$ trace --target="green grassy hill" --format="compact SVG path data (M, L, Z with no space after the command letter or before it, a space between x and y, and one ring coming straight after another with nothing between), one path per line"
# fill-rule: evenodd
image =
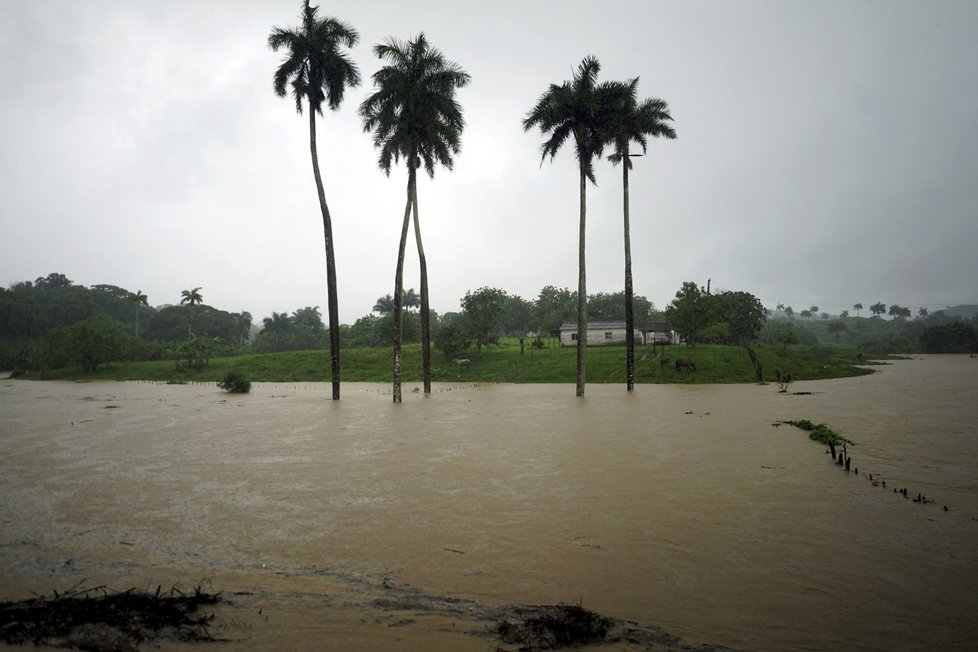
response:
M217 381L232 369L254 382L301 381L329 381L329 351L301 351L270 354L260 354L211 359L209 367L199 371L177 368L173 361L115 363L102 367L95 374L85 374L75 368L24 374L19 377L27 379L108 380ZM481 352L470 351L470 370L462 371L436 351L432 352L432 380L436 382L574 383L576 371L576 349L551 347L537 350L528 347L522 355L515 341L505 341ZM745 348L716 345L666 347L664 357L674 360L680 357L693 359L698 370L677 372L673 364L662 366L661 348L641 347L636 349L636 383L746 383L758 381ZM778 368L790 374L795 381L863 375L871 371L855 366L868 364L857 352L838 349L781 349L757 348L756 352L763 369L764 381L775 382ZM390 382L392 378L392 353L388 348L343 349L341 360L342 380L346 382ZM587 383L625 383L625 347L595 347L588 350ZM402 370L404 382L421 382L421 354L419 345L405 346Z

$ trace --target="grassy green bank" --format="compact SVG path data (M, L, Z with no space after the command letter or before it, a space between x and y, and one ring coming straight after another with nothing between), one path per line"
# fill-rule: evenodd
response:
M328 381L330 377L329 351L301 351L270 354L261 354L212 359L208 367L198 371L176 367L173 361L129 362L102 366L93 374L72 368L23 374L24 379L105 380L220 381L228 371L237 371L253 382ZM436 382L574 383L576 375L576 350L552 347L536 350L528 348L521 354L516 342L505 341L496 346L468 354L471 361L468 371L460 371L456 364L433 351L432 380ZM675 346L662 348L641 347L636 350L636 383L757 383L757 375L745 348L716 345L700 345L695 347ZM856 376L872 372L856 365L870 364L853 351L834 349L781 349L756 348L765 382L775 382L778 368L790 374L794 381ZM341 361L342 380L348 382L389 382L392 378L392 352L388 349L363 348L343 350ZM595 347L588 350L587 379L588 383L625 383L625 347ZM421 382L421 354L419 344L404 348L403 376L404 382ZM661 365L662 358L690 358L696 363L696 371L676 371L674 364Z

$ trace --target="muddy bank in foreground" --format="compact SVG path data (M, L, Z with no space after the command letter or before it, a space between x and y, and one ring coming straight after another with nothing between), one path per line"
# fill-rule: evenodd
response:
M589 386L586 400L576 400L571 386L442 387L430 398L407 392L403 406L390 406L386 386L347 384L342 402L329 402L325 385L257 385L250 396L225 396L212 386L172 386L141 383L0 383L0 584L7 599L64 590L82 579L116 588L196 585L206 578L232 601L214 609L234 649L258 649L274 644L294 649L321 649L325 640L339 649L486 649L488 621L468 616L512 605L577 604L618 621L657 626L685 641L749 649L968 649L978 636L970 615L978 606L973 588L978 580L975 407L971 397L978 375L973 359L950 357L899 362L870 377L798 384L808 396L779 396L774 386L639 386L631 397L621 387ZM840 471L804 433L771 422L802 418L826 422L858 443L851 452L860 475ZM916 505L862 477L869 472L939 501ZM421 609L412 596L463 609ZM624 641L613 649L643 648Z

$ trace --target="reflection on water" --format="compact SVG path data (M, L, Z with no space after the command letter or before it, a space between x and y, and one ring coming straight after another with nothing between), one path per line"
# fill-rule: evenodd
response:
M249 396L225 396L212 386L0 382L0 598L63 590L82 579L115 587L193 584L205 578L235 597L230 632L242 650L270 645L314 649L325 639L347 649L486 649L487 641L466 635L457 614L378 611L377 597L419 595L464 599L475 605L576 602L604 614L656 625L687 640L748 649L973 649L978 641L978 431L978 362L963 356L935 356L887 365L871 376L791 385L812 395L783 395L771 386L638 386L632 397L620 386L589 385L587 399L576 399L571 386L440 386L430 399L407 391L403 406L391 406L386 386L347 384L342 402L329 402L325 384L257 384ZM860 475L847 474L801 431L772 422L801 418L824 422L857 442L850 452ZM893 492L904 487L936 502L920 505Z

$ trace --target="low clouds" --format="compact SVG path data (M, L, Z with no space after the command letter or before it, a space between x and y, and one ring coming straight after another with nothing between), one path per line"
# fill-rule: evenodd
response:
M420 30L474 78L460 94L468 125L455 168L419 182L419 204L431 274L432 308L455 311L465 291L489 284L532 299L543 285L576 285L577 178L571 150L540 166L538 133L524 134L519 121L549 83L566 80L582 57L593 53L603 64L601 79L640 77L639 94L669 101L679 139L652 142L631 178L636 291L663 307L685 279L753 292L769 306L802 302L841 310L858 301L934 307L976 300L978 218L978 8L972 3L707 3L679 5L635 2L598 14L591 3L562 3L559 8L502 3L471 8L441 1L414 5L338 2L321 9L357 27L363 41L353 52L365 82L318 122L320 156L336 234L341 322L351 323L391 289L407 174L401 166L385 178L355 112L379 64L369 49L387 36L409 37ZM181 289L200 286L208 304L261 316L309 305L325 306L325 271L321 225L309 161L307 118L271 91L271 76L280 59L264 45L271 27L297 24L299 3L40 3L15 1L0 8L0 143L0 283L6 284L58 271L83 284L112 283L145 291L154 305L177 302ZM622 283L620 170L603 161L597 169L599 187L589 187L589 289L614 292ZM409 254L405 285L417 284L416 260Z

